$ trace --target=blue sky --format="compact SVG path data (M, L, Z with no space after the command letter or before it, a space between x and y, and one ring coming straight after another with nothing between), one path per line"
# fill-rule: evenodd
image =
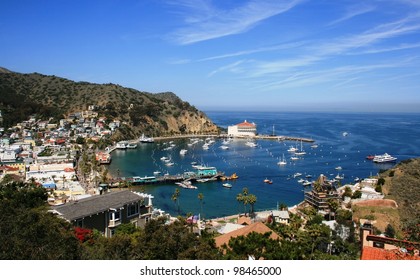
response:
M420 111L420 0L368 0L364 1L342 0L167 0L109 0L93 1L65 0L15 1L0 1L0 66L22 73L36 72L64 77L73 80L100 83L114 83L144 91L155 92L171 91L200 109L242 110L381 111Z

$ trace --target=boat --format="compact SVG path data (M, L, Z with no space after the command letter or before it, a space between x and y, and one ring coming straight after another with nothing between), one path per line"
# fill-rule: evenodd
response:
M286 151L290 152L294 152L293 153L297 151L298 149L296 147L290 146L288 150Z
M369 155L365 157L367 158L365 159L369 160L373 160L375 157L375 155Z
M249 140L244 144L250 147L257 147L258 145L256 143Z
M116 144L116 149L126 149L128 144L128 141L121 141Z
M189 150L183 149L180 150L180 155L184 156L188 151Z
M228 188L232 188L232 185L229 183L225 183L221 185L223 185L223 187Z
M318 145L316 144L314 144L309 147L313 148L318 148Z
M289 158L293 161L299 160L299 157L293 156Z
M286 162L285 158L283 153L282 160L277 163L279 165L286 165L287 164L287 160Z
M335 167L336 170L342 170L342 167L340 166Z
M295 155L304 155L307 153L303 150L303 146L302 141L301 139L301 145L300 150L296 150L295 153Z
M229 148L229 147L225 145L220 146L220 148L224 150L230 149Z
M135 143L129 143L125 146L128 148L132 149L137 148L137 144Z
M235 173L233 173L231 177L230 175L230 179L238 179L239 178L237 174Z
M301 184L304 186L308 186L312 185L312 182L311 182L307 180L306 180Z
M140 142L145 143L153 143L154 141L155 140L151 137L146 137L143 133L139 140Z
M271 184L272 184L272 181L266 178L265 180L264 178L264 183Z
M298 172L296 173L294 173L293 177L295 178L300 176L303 174Z
M335 177L336 180L340 180L344 179L344 175L339 176L341 175L339 174L338 173Z
M159 171L154 171L153 174L156 175L160 175L162 173Z
M173 166L174 164L174 163L170 161L170 162L165 163L166 166Z
M345 137L348 136L348 132L344 132L341 134Z
M392 156L387 153L386 153L382 155L375 155L374 159L373 157L373 162L378 163L383 163L394 162L398 159L397 158Z

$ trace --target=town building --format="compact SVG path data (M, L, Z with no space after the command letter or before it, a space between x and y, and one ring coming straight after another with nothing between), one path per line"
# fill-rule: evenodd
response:
M134 192L127 190L110 192L101 195L97 195L71 202L61 205L52 207L51 212L58 215L77 227L96 229L101 232L104 236L109 237L113 236L117 227L124 223L131 223L139 227L143 226L151 219L152 213L152 200L153 196L148 194Z
M245 120L244 122L232 126L228 126L228 135L234 137L253 137L257 135L257 125L254 123L250 123Z
M311 191L308 191L304 193L305 200L308 204L314 207L319 211L323 212L328 213L330 212L329 201L331 200L335 200L338 202L342 200L339 193L337 190L336 185L337 181L332 180L328 180L327 177L321 174L318 179L315 183Z
M364 260L420 260L419 249L420 251L420 243L415 242L411 242L383 236L373 235L373 227L370 221L365 221L360 229L361 249L361 259Z

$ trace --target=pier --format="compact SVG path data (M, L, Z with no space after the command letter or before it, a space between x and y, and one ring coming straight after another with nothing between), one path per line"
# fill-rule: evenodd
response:
M224 172L217 171L217 174L212 176L202 175L192 172L186 172L183 174L170 175L156 176L146 176L142 177L138 176L127 177L113 178L110 184L111 188L119 187L121 183L126 182L130 183L134 186L148 185L155 184L173 184L187 180L190 181L195 182L200 179L210 179L212 178L218 180L224 177Z

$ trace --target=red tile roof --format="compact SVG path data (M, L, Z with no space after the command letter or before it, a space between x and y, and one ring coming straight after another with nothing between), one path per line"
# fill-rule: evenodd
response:
M255 124L251 123L250 123L245 120L244 122L237 124L237 126L244 127L255 127Z
M380 248L372 247L363 247L361 258L361 260L420 260L420 256L415 256L405 253L400 250L396 249L392 250L388 250Z
M270 238L274 239L278 239L281 237L274 232L264 224L261 222L257 222L255 223L247 226L234 231L228 233L217 237L215 238L215 242L217 247L221 247L224 244L228 244L230 239L233 238L243 235L243 236L247 236L249 233L254 232L261 233L263 234L267 232L271 232Z

